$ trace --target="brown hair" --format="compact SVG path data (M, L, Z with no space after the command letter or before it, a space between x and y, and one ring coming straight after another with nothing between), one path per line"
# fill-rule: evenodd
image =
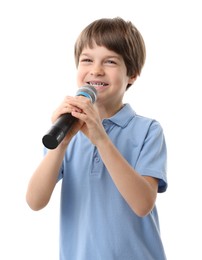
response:
M122 56L126 66L127 70L127 76L139 76L144 65L146 56L146 50L144 41L142 36L136 27L130 21L126 21L119 17L115 18L104 18L96 20L87 26L80 34L76 42L74 51L76 66L78 66L79 58L82 51L84 47L88 47L92 48L94 41L97 45L106 47L108 49L113 51ZM131 86L130 83L127 88Z

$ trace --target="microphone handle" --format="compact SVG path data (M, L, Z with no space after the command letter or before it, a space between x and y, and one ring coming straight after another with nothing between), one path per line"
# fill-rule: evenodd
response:
M78 119L72 116L70 113L66 113L66 114L61 115L56 121L47 133L43 136L42 141L45 147L49 149L54 149L59 145L66 135L69 130L72 126Z
M43 136L42 141L45 147L49 149L55 149L60 143L64 138L69 130L72 126L78 119L72 116L70 112L65 114L61 115L56 121L47 133L47 134ZM88 86L88 85L80 88L77 92L77 96L83 96L87 98L89 98L92 103L93 104L96 100L97 96L97 92L95 88L92 86Z

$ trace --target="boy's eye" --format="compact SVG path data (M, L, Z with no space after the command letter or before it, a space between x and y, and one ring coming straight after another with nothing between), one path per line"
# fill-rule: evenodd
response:
M116 64L117 63L113 60L107 60L106 63L112 64Z
M86 59L81 59L80 62L91 62L91 59L85 58Z

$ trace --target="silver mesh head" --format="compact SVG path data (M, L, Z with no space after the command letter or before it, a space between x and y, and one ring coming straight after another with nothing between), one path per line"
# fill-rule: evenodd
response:
M90 99L93 104L96 101L97 97L97 91L93 86L87 85L85 86L83 86L79 88L76 94L76 96L84 96Z

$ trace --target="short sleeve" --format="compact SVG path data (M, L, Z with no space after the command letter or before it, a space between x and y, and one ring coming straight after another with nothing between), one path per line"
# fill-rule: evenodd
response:
M152 121L149 128L144 140L136 166L136 169L141 175L146 176L150 176L159 179L158 189L158 193L165 192L167 188L167 151L165 139L162 127L161 126L157 121Z

